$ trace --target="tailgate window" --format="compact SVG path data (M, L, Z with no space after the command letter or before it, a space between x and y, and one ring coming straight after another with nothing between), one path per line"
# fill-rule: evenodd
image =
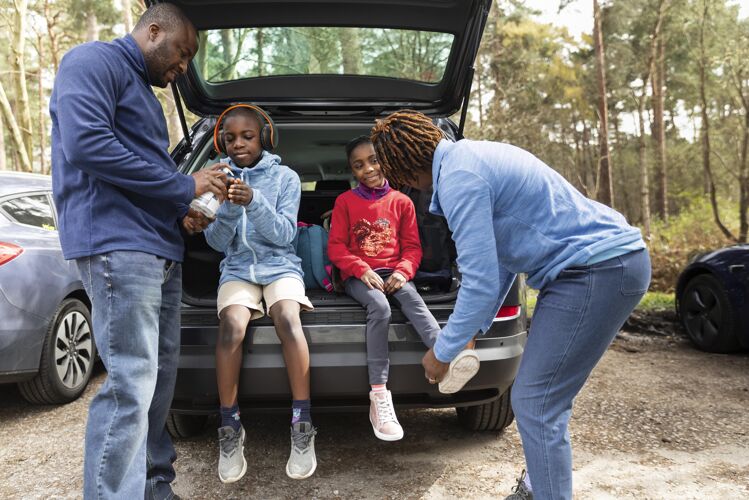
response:
M307 27L265 27L209 30L200 32L200 49L194 62L204 81L211 83L270 76L309 75L353 75L386 77L438 84L443 77L454 38L453 34L412 30L377 28Z

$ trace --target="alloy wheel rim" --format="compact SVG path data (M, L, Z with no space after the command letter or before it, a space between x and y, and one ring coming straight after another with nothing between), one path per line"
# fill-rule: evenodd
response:
M55 333L55 352L54 357L58 379L67 389L77 389L86 381L91 368L93 353L93 344L90 326L88 321L83 314L78 311L71 311L65 315L59 323Z
M710 287L704 286L696 286L687 291L685 303L686 317L685 324L690 334L697 340L701 342L705 342L718 337L723 317L721 305L715 292Z

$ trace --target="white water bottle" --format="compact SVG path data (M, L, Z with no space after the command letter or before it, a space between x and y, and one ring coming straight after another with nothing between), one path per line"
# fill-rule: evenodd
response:
M213 192L209 191L194 199L189 206L195 210L203 214L210 219L215 218L220 204L219 200ZM233 178L235 177L230 168L225 167L220 170L227 175L227 178Z

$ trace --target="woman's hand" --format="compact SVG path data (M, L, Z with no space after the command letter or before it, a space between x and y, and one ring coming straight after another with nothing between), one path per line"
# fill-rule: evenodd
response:
M359 279L370 289L377 289L384 292L384 283L381 277L377 273L370 269L363 274Z
M394 293L402 288L406 284L407 280L401 273L397 272L393 272L389 278L385 281L384 285L383 290L386 294L390 294Z
M230 179L230 183L228 191L228 198L231 203L238 205L246 206L252 201L253 195L253 191L251 187L239 179Z
M425 370L425 376L430 384L436 384L443 380L443 379L447 373L449 367L449 363L444 363L437 360L434 354L433 349L429 349L422 359L422 365Z

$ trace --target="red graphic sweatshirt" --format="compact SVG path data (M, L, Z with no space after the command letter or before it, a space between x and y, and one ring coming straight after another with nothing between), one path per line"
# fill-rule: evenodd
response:
M414 278L422 257L422 251L418 231L414 205L405 194L392 190L378 200L368 200L356 195L352 190L339 195L335 203L328 240L328 254L331 261L341 272L341 277L344 281L350 277L360 278L367 270L391 269L404 275L408 281Z

